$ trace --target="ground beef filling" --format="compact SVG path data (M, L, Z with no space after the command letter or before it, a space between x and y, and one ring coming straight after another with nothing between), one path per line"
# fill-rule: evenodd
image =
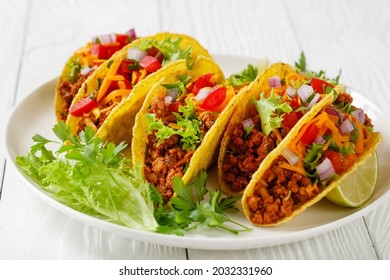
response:
M284 156L279 156L268 169L264 174L261 180L256 184L254 192L252 196L248 196L246 200L251 214L250 218L253 223L260 224L270 224L278 222L281 219L289 216L302 205L316 196L323 190L321 185L313 184L309 178L296 172L284 169L279 167L279 163L285 161Z
M70 106L75 96L85 80L87 79L89 75L79 75L79 79L74 83L71 83L67 81L63 80L60 81L57 88L60 96L62 97L65 102L64 106L63 107L63 111L61 115L61 119L65 121L66 121Z
M231 132L231 140L228 145L222 168L224 174L223 178L226 184L235 192L240 192L245 189L253 174L267 155L277 146L277 137L273 132L268 136L261 132L261 125L259 116L255 107L251 106L249 113L249 117L253 120L254 127L248 136L247 136L241 123L236 124ZM283 136L288 132L281 129Z
M183 177L186 167L195 151L186 151L181 148L181 137L177 135L173 135L159 144L155 135L153 132L148 135L147 152L145 159L145 163L144 172L146 180L155 186L158 192L162 195L165 202L169 201L174 194L172 186L174 176ZM166 126L169 122L176 122L176 117L168 110L168 106L165 105L164 97L160 97L153 101L148 112L156 115L156 119L162 119ZM217 117L216 113L206 112L200 116L202 123L201 129L206 133L214 123Z

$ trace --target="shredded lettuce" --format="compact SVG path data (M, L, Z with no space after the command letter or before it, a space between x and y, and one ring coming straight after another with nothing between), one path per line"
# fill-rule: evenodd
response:
M140 167L132 167L129 159L125 158L121 152L127 146L123 143L116 146L112 143L105 145L101 139L94 137L94 131L88 127L77 136L72 136L70 129L63 121L54 126L53 131L61 141L54 141L47 139L40 135L36 135L32 138L35 143L26 156L17 156L16 161L21 169L35 181L55 199L83 213L136 229L154 231L158 225L154 216L154 205L151 199L151 186L143 179ZM60 146L55 152L46 148L47 144Z
M280 128L284 113L292 112L292 108L285 102L283 102L282 97L275 95L272 90L270 97L266 98L264 93L261 93L259 100L254 99L253 102L255 105L259 114L261 122L262 130L264 134L268 135L276 128Z
M192 49L189 45L185 50L180 47L181 38L179 37L175 39L167 36L160 42L156 40L141 40L139 44L134 47L136 48L145 51L152 47L156 47L164 56L163 65L166 65L176 60L181 59L185 59L188 65L191 61Z
M190 100L186 100L186 106L178 106L179 113L173 113L177 120L177 124L180 128L179 129L164 125L163 120L156 120L155 114L147 114L146 119L148 126L147 132L156 130L155 134L158 140L158 145L170 137L175 134L181 136L181 145L184 150L195 150L202 140L204 132L200 129L202 122L195 116L195 104Z

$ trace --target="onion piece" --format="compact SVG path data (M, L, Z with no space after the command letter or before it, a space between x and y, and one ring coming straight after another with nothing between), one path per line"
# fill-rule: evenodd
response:
M178 97L179 93L179 89L177 88L170 88L172 89L168 89L166 95L172 97L172 101L175 101Z
M365 122L365 114L363 110L359 108L360 109L357 109L354 111L350 113L357 118L361 124L364 124Z
M213 88L207 87L203 87L205 88L200 89L196 96L195 95L195 100L200 101L201 101L207 98L217 87L211 87Z
M165 98L165 104L167 105L172 103L173 99L173 97L168 95L166 95Z
M81 69L80 74L83 76L85 76L89 74L92 69L88 66L85 66L85 67Z
M127 52L127 54L126 58L128 59L132 59L138 62L143 59L146 55L146 53L144 51L133 48L129 48Z
M315 144L325 144L326 142L326 141L322 136L318 136L314 141Z
M130 30L125 33L128 34L134 41L136 38L136 33L134 28L131 28Z
M253 121L252 118L248 118L250 119L247 119L243 121L242 122L242 123L244 130L249 127L253 125Z
M340 131L343 134L341 135L346 135L353 131L354 129L353 125L352 124L348 118L344 120L338 127Z
M325 109L326 113L328 113L330 115L336 116L340 118L341 120L344 119L345 114L340 111L340 110L334 107L328 107L326 108Z
M304 84L299 88L297 92L300 98L303 102L306 102L309 97L311 96L314 91L312 87L313 86L311 86Z
M286 89L286 93L289 97L293 97L296 93L296 90L290 86Z
M92 43L95 44L108 44L116 42L116 34L114 33L110 33L112 34L108 34L100 35L92 37Z
M286 147L282 149L281 152L283 156L289 163L290 164L294 166L299 160L299 158L290 148Z
M325 158L316 168L316 170L319 176L321 181L323 181L327 179L336 173L331 161L327 158Z
M273 88L280 87L281 85L280 77L276 75L277 76L270 77L268 80L270 87Z
M321 97L319 93L316 93L312 99L309 103L307 107L310 109L311 107L312 109L312 106L318 102L320 98Z

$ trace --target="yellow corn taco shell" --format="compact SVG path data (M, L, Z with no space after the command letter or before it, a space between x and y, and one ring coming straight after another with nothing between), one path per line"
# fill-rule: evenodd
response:
M305 167L288 165L286 159L283 155L283 151L289 148L299 142L305 130L310 122L320 119L320 115L325 113L327 108L332 104L333 98L327 100L304 116L297 125L293 128L280 145L275 148L261 164L257 172L253 175L252 179L245 190L241 201L244 214L254 225L267 227L276 226L282 223L289 221L302 212L323 198L345 178L364 162L377 147L382 139L380 133L376 132L365 132L366 136L364 147L362 145L360 154L354 151L352 155L354 159L336 179L332 179L327 183L325 179L325 186L311 181L305 187L303 194L314 193L313 197L306 201L300 202L296 205L292 202L293 206L285 206L285 200L293 200L291 190L287 195L276 198L274 197L270 198L268 192L263 192L267 188L274 188L274 185L269 186L270 182L275 178L271 179L272 175L285 168L298 174L305 180L309 180ZM268 204L261 210L257 209L259 200L268 201ZM289 184L294 184L290 180L286 185L286 189L290 188ZM287 207L293 207L291 213L287 212ZM330 139L322 149L329 145ZM302 187L302 192L304 186L297 183L297 186ZM276 218L271 215L279 216ZM278 201L275 205L276 199Z
M236 195L243 192L245 187L250 182L250 177L246 182L240 183L243 187L239 189L226 181L226 175L224 169L225 160L228 160L229 154L228 148L233 138L234 128L238 126L242 126L242 122L247 119L250 112L249 108L253 105L252 102L253 99L260 100L260 93L269 93L271 89L269 82L270 78L277 76L282 80L285 80L287 76L294 76L298 74L294 67L284 63L279 62L272 65L259 74L257 78L245 89L245 94L238 96L240 106L236 108L235 112L231 118L223 137L218 159L218 175L220 188L226 193ZM331 101L332 96L328 95L321 101L314 105L306 115L311 112L311 114L317 112L322 107ZM277 140L278 145L282 144L286 138ZM295 125L298 126L304 122L302 119ZM245 162L246 158L241 160ZM257 170L259 167L257 164Z
M184 182L188 183L194 179L202 170L206 170L217 157L217 155L224 130L237 104L237 96L233 92L233 96L224 108L222 112L219 113L217 118L214 123L201 140L201 142L193 152L182 177ZM177 82L177 77L165 76L159 83L155 84L148 94L141 109L137 115L133 131L134 136L133 141L132 158L134 164L141 164L145 176L146 156L151 153L148 149L149 135L146 117L148 110L152 105L155 100L163 98L166 94L167 89L161 85ZM199 77L204 74L213 73L220 78L215 82L220 85L224 80L223 75L218 66L212 61L206 58L199 58L192 71L190 70L183 74L193 77ZM163 198L167 201L171 196ZM235 91L231 86L229 90Z
M102 122L94 123L84 116L78 117L69 114L66 122L71 128L73 133L78 133L85 126L91 126L95 128L97 136L102 138L105 141L113 142L117 144L124 141L130 145L132 136L132 127L134 123L135 115L141 107L144 99L147 93L157 81L161 80L165 75L169 75L173 72L178 71L187 67L186 62L176 60L164 66L158 70L145 76L146 71L143 72L140 79L132 89L124 89L116 91L122 99L113 104L99 106L98 115L104 114L105 118ZM211 57L207 50L200 45L194 38L183 34L160 33L153 36L145 37L138 39L127 45L102 64L98 68L84 83L73 100L71 107L83 98L94 95L98 102L103 102L106 98L110 98L110 93L104 93L107 89L111 79L120 79L120 75L115 74L117 70L120 66L122 60L126 58L128 49L140 45L149 40L160 42L167 39L174 40L179 40L179 46L183 51L191 49L191 58L187 64L192 65L198 56ZM90 114L93 119L95 112L94 115Z

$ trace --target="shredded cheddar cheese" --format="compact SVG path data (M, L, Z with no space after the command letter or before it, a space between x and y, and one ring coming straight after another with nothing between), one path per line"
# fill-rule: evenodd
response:
M109 69L108 72L104 78L101 86L99 90L97 98L96 97L97 102L98 102L103 99L112 81L108 77L115 74L119 68L122 61L123 60L119 58L114 60Z

